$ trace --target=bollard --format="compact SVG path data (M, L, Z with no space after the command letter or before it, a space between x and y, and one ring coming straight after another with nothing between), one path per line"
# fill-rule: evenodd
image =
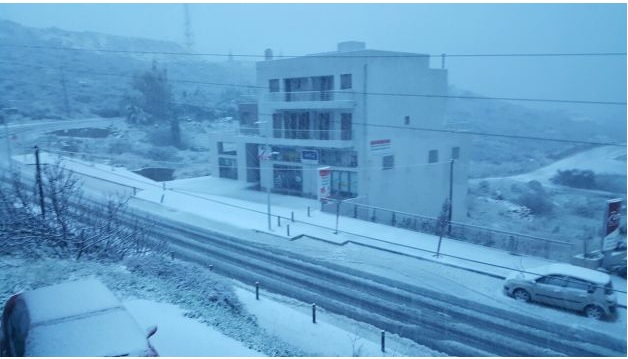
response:
M392 226L395 226L396 224L396 219L395 212L392 212Z
M310 208L308 205L307 210L307 216L310 217L311 216L310 213Z
M133 195L135 196L137 193L137 188L135 187L133 187Z
M281 217L279 216L277 216L277 226L280 227L281 227Z
M312 321L315 325L316 323L316 304L312 304Z
M161 204L163 204L165 194L162 194L160 201Z
M209 266L209 270L212 271L213 271L214 266L210 264Z
M357 205L354 205L353 218L357 218Z
M256 281L255 283L256 299L257 300L259 300L259 282Z
M286 228L287 228L287 237L290 237L290 225L288 224Z
M173 251L169 253L171 254L171 260L174 260L174 255L175 255Z
M384 352L385 352L385 331L381 331L381 351Z
M294 213L292 210L291 215L291 222L294 222Z

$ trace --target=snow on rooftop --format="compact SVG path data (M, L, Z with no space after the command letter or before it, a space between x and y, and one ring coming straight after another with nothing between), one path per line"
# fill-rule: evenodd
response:
M28 308L32 325L35 324L101 310L118 307L121 305L118 300L109 289L96 279L88 279L77 281L69 282L28 291L21 294Z

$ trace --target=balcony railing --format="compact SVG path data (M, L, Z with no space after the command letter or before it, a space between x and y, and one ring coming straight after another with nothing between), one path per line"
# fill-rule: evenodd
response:
M314 101L353 101L355 96L354 92L344 91L294 91L292 92L272 92L264 95L264 99L269 102L291 102Z

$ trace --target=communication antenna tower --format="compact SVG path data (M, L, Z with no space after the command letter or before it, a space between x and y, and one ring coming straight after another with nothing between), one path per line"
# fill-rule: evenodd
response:
M193 50L193 37L191 29L191 25L189 13L188 4L183 4L184 8L184 22L185 20L184 26L185 44L188 50L191 51Z

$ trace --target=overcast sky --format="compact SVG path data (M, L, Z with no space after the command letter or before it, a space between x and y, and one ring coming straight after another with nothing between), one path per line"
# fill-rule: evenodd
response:
M299 55L335 50L337 42L351 40L365 41L368 48L434 54L593 53L626 52L626 4L376 4L372 3L326 4L194 4L189 5L191 26L196 52L247 54L262 54L265 48L272 48L276 54ZM451 57L446 62L451 84L489 96L626 102L626 55L597 57ZM123 4L0 4L0 18L35 27L55 27L77 31L92 31L125 36L144 37L184 42L184 8L182 4ZM586 106L573 105L575 110L586 108L608 109L608 105ZM440 67L440 58L432 64Z

